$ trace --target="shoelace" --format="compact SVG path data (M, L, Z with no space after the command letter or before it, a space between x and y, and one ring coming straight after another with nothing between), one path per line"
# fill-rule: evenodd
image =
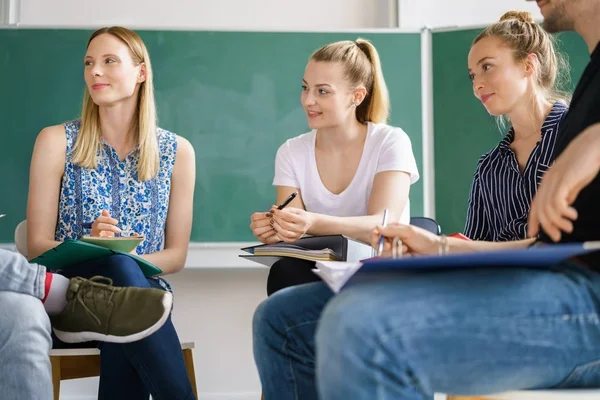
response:
M112 285L113 283L112 279L101 276L96 276L85 280L79 286L76 296L76 300L71 304L73 312L77 303L81 305L88 315L97 325L101 325L101 321L96 315L85 303L84 299L86 294L95 288L94 282L95 283L107 284L107 287L98 288L105 294L105 300L108 304L110 302L116 290ZM93 296L94 304L96 300L95 296Z

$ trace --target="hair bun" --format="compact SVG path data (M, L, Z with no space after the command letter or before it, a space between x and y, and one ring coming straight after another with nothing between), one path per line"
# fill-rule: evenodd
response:
M518 11L512 10L514 11L509 11L504 14L500 19L500 21L513 20L517 20L524 23L536 23L531 13L526 11Z

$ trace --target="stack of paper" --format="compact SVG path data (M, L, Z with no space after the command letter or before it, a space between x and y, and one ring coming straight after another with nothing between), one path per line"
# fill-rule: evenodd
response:
M346 283L356 272L363 264L360 262L351 262L329 261L318 261L314 270L312 271L317 275L337 294Z
M240 255L240 257L265 265L269 267L283 258L295 258L307 261L349 261L353 262L365 259L371 256L372 249L370 245L342 235L325 235L321 236L306 236L293 243L280 242L268 245L264 244L242 248L241 250L250 254L244 255Z
M276 246L264 246L256 248L254 251L254 256L267 256L286 257L290 257L313 261L333 261L340 260L341 256L337 254L332 250L328 248L313 250L307 249L299 246L288 244L290 245L280 245Z

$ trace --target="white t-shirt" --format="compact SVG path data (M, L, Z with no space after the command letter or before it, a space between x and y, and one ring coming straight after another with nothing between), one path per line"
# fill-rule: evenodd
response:
M355 175L347 188L341 194L334 194L327 189L322 182L317 168L315 154L316 130L307 133L288 140L280 147L277 153L275 164L274 186L286 186L301 189L302 199L307 211L328 215L342 217L367 215L367 207L374 179L376 174L383 171L401 171L409 173L411 185L419 179L419 175L414 157L410 140L408 136L402 129L383 124L368 123L367 134L361 159ZM410 205L408 201L400 219L401 223L409 223L410 215ZM399 199L404 193L398 193Z

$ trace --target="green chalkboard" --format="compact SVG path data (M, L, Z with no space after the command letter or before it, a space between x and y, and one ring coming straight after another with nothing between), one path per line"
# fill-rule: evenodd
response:
M479 157L496 146L504 134L494 118L489 115L479 101L474 97L467 70L467 57L472 42L479 30L462 30L464 31L438 32L433 34L434 133L435 153L435 201L436 217L444 232L462 232L465 224L468 198L473 175ZM572 84L576 83L589 59L587 48L581 38L573 33L558 35L559 49L567 56L571 65L571 78Z
M419 168L421 168L421 105L420 38L418 33L281 33L182 31L139 31L150 51L153 65L160 126L189 139L195 148L197 159L197 174L192 241L241 241L253 239L249 229L249 215L256 210L265 210L274 202L275 192L271 184L276 150L286 139L308 131L305 117L300 105L300 82L307 59L314 50L329 42L361 36L372 40L380 52L385 76L391 93L393 113L390 123L403 128L410 136ZM83 88L83 57L90 30L64 30L0 29L0 128L2 132L0 144L0 168L2 172L0 212L8 215L0 221L0 242L12 242L14 226L25 217L29 163L36 134L44 127L79 117ZM412 215L421 215L423 208L422 183L418 182L411 190Z

